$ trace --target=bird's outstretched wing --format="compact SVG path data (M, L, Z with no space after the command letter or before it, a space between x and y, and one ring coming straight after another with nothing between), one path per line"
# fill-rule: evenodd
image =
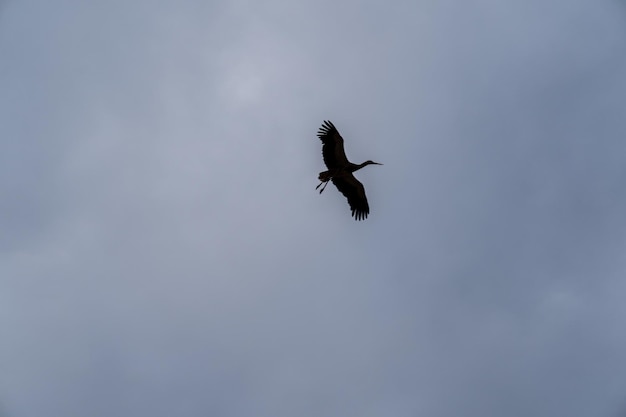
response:
M351 209L353 217L357 220L361 220L366 219L369 213L369 207L365 192L364 187L350 172L344 175L333 177L332 182L337 188L347 199Z
M345 167L349 163L345 154L343 143L343 139L331 121L324 121L317 134L323 144L322 151L324 163L325 163L329 170Z

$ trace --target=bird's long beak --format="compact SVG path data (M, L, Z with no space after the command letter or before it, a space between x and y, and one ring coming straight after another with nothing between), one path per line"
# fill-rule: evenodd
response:
M384 165L382 163L372 162L375 164L380 165Z

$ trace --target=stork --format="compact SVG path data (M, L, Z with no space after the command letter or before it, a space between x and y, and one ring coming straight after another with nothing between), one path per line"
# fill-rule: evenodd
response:
M354 177L352 173L370 164L383 165L369 160L359 164L355 164L349 161L346 156L343 145L344 141L333 123L325 120L319 130L317 135L323 143L322 152L324 162L328 170L320 173L318 178L321 182L316 189L325 184L319 191L321 195L330 180L347 199L352 212L352 216L357 220L362 220L368 217L369 212L369 208L363 184Z

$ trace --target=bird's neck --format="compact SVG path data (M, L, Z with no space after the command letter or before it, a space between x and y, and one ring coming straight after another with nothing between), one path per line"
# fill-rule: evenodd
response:
M356 166L353 172L362 168L370 164L370 163L371 162L368 161L364 162L360 164L356 165Z

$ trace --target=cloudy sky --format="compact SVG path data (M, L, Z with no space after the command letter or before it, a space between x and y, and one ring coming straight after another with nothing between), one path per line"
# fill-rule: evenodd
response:
M617 0L438 0L392 1L114 0L106 2L5 0L0 7L0 417L217 416L567 417L623 417L626 412L626 4ZM347 155L356 163L369 159L385 163L356 173L366 186L372 213L366 221L354 222L345 199L331 185L321 197L315 190L318 172L324 170L316 132L323 119L332 119L346 140Z

